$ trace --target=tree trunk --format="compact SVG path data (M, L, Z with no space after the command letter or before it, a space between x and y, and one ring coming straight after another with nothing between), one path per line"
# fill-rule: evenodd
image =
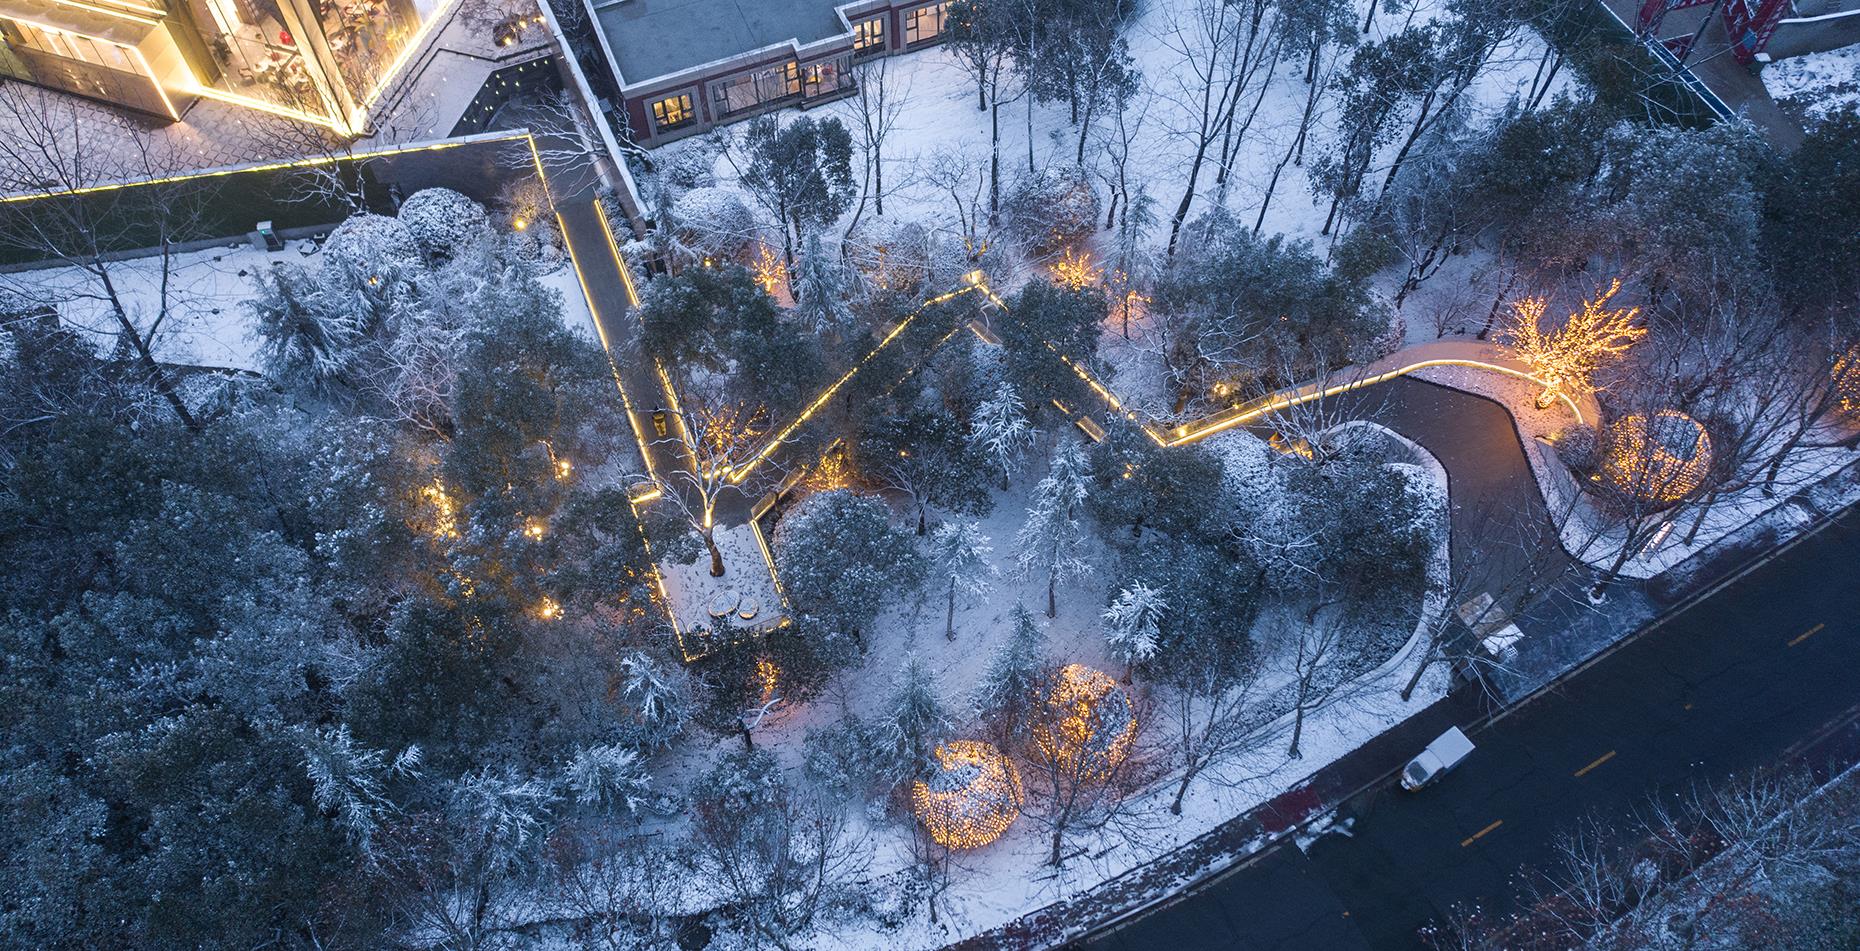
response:
M1049 571L1048 600L1046 615L1050 620L1056 617L1056 588L1057 570Z
M711 559L710 576L715 577L722 577L725 573L725 567L721 552L714 539L714 529L707 529L700 533L705 543Z
M1200 770L1200 765L1195 765L1186 770L1180 781L1171 805L1170 811L1172 815L1181 816L1182 806L1187 789Z
M999 144L1000 140L999 111L1000 103L996 102L991 113L991 151L990 174L990 204L991 222L998 216L1000 196L1000 165Z
M949 584L946 619L946 640L953 642L954 638L953 617L956 604L956 583L953 576Z
M1377 4L1377 0L1371 0L1361 33L1369 34L1376 12Z
M150 377L150 381L189 431L200 432L201 425L184 403L167 373L154 359L148 342L129 319L108 271L99 258L95 261L94 269L99 276L111 303L113 315L123 333L130 341L139 362Z
M1302 754L1300 747L1306 710L1305 706L1301 703L1295 707L1295 724L1288 755L1292 759L1302 759Z
M1187 186L1172 219L1171 229L1166 251L1166 256L1172 257L1176 250L1180 231L1192 204L1200 171L1210 142L1208 137L1204 137L1197 149L1191 165Z
M1417 666L1415 670L1400 692L1400 698L1404 703L1409 701L1425 671L1431 666L1437 646L1430 646L1429 652Z
M882 157L879 145L875 143L872 150L874 183L874 197L876 214L881 217L884 215L883 200L884 191L882 173Z

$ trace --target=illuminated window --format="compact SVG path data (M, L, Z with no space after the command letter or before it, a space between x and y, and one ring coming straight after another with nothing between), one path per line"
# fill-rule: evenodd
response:
M805 93L810 98L837 91L846 85L845 60L838 60L809 65L803 71Z
M656 128L662 130L674 128L685 124L695 119L692 100L690 94L677 94L652 103L652 112Z
M916 8L906 12L904 38L907 45L929 40L939 36L945 31L948 12L950 4L949 0L943 2Z
M781 70L781 96L798 95L801 91L801 78L798 64L791 62L784 65Z
M855 55L869 55L883 51L885 41L883 16L861 21L854 25L854 37L853 48Z

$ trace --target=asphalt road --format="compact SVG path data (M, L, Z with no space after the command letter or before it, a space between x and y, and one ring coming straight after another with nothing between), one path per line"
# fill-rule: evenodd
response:
M1391 779L1345 803L1342 814L1356 818L1352 837L1324 836L1303 853L1291 844L1277 847L1198 891L1081 945L1094 951L1201 949L1340 951L1423 948L1417 930L1457 904L1477 903L1490 914L1510 910L1518 869L1552 866L1558 837L1588 820L1619 821L1650 800L1780 761L1855 712L1860 693L1860 514L1850 509L1821 530L1573 675L1558 686L1470 733L1478 749L1438 786L1412 794L1401 792Z

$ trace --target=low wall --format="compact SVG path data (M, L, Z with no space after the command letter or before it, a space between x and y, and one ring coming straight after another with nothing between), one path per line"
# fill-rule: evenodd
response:
M1860 8L1814 16L1780 20L1766 51L1776 60L1835 49L1860 43Z

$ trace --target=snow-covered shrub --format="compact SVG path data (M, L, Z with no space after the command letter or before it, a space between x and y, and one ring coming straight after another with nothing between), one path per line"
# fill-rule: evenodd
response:
M1101 204L1084 170L1070 167L1049 167L1039 172L1021 175L1004 200L1005 216L1013 232L1036 254L1051 254L1075 247L1096 232Z
M643 653L634 652L621 659L622 684L621 698L639 730L641 744L653 748L667 746L688 721L691 706L689 679L680 667L659 664Z
M939 248L936 237L922 223L891 217L866 219L847 240L846 246L850 262L868 285L876 288L914 293L923 288L930 275Z
M1582 424L1574 424L1557 431L1550 440L1559 459L1578 472L1592 472L1597 464L1598 438L1594 427Z
M424 270L424 258L418 242L406 224L396 218L365 213L350 217L337 226L326 239L322 249L324 268L333 266L347 268L386 280L388 275Z
M523 260L541 264L547 269L561 262L564 257L564 243L557 226L551 202L545 187L534 178L511 182L501 189L494 204L493 225L507 232L509 247Z
M672 223L683 243L705 257L720 260L744 260L755 244L759 230L758 221L741 191L734 188L705 186L689 189L671 204Z
M657 163L652 175L661 187L672 197L689 190L714 186L717 182L715 171L717 152L710 142L704 139L692 139L674 148L661 150L654 154Z
M403 202L397 216L424 252L431 258L442 259L451 257L455 249L466 242L477 240L487 232L489 218L486 210L479 203L452 189L436 187L417 192Z

